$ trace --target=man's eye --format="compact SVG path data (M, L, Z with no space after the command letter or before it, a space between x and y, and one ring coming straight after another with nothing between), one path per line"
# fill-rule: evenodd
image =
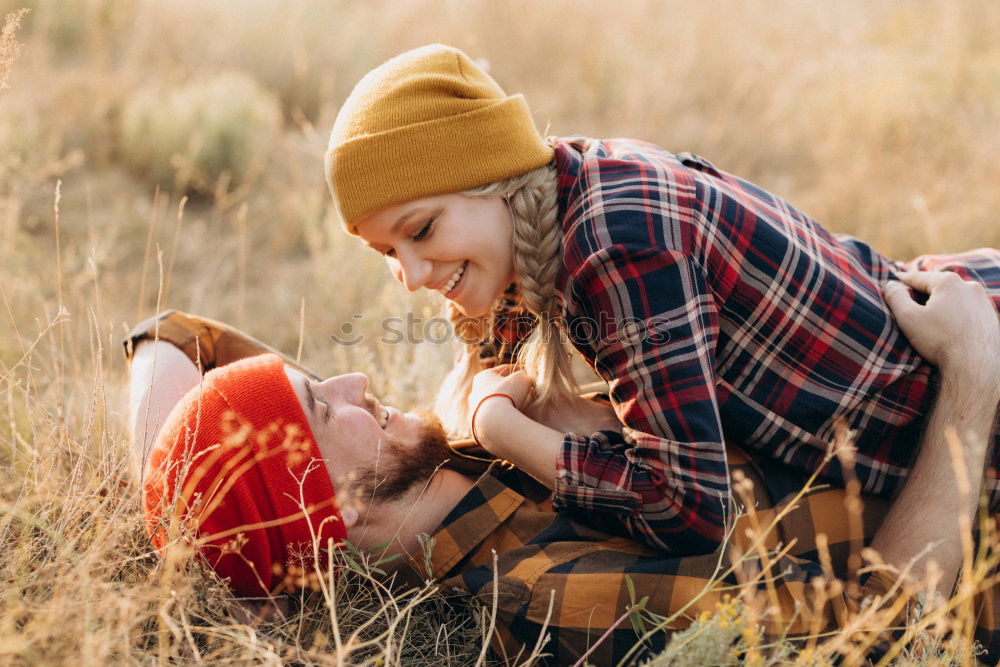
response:
M395 257L395 253L394 249L391 248L381 253L384 257L393 258Z
M422 240L428 236L431 232L434 224L436 220L436 217L431 217L426 223L418 232L413 238L414 240L418 241Z

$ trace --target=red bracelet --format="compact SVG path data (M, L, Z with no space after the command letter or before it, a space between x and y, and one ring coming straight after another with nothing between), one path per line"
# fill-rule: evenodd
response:
M476 433L475 426L475 420L480 408L488 399L496 397L506 397L516 409L517 407L515 400L510 395L503 393L494 393L486 396L479 401L473 413L471 420L471 428L473 440L478 444L482 446Z

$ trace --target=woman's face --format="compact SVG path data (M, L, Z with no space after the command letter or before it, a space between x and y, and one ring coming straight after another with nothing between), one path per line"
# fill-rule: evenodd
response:
M468 317L486 316L494 302L514 279L512 223L506 202L500 196L472 197L459 194L447 194L429 197L385 208L361 220L355 229L367 244L385 256L394 277L411 291L423 288L439 291Z

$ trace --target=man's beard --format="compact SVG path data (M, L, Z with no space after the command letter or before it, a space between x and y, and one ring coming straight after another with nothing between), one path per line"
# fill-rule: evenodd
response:
M412 446L405 445L398 439L387 434L383 437L378 458L374 464L360 470L348 488L349 494L359 502L372 505L397 500L415 487L424 487L445 461L453 456L441 423L436 416L430 413L420 414L422 422L417 444Z

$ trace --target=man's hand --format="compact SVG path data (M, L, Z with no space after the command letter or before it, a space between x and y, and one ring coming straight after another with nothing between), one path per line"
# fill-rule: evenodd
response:
M130 367L129 394L129 421L132 435L133 459L139 473L143 471L148 454L167 417L175 405L193 387L202 379L200 371L179 348L168 342L147 340L139 343L135 348Z
M916 272L898 274L900 282L890 281L884 287L884 297L905 336L922 357L942 370L954 371L961 375L971 374L996 381L1000 374L1000 319L984 287L978 283L965 281L953 272ZM917 304L903 284L930 295L925 305Z
M931 293L925 305L918 305L902 285L889 283L884 289L885 299L911 344L926 360L940 367L941 382L935 404L926 422L919 452L905 485L871 544L889 564L901 569L912 563L918 578L926 573L929 559L937 562L939 574L938 591L948 595L963 560L963 541L977 509L983 469L992 441L991 431L1000 397L1000 326L995 308L980 285L966 282L953 273L924 272L899 275L903 284ZM956 438L960 451L952 451Z
M528 406L524 411L526 415L550 428L563 433L591 434L601 430L621 431L622 425L612 407L606 404L578 397L568 397L557 402L544 410L537 406Z

